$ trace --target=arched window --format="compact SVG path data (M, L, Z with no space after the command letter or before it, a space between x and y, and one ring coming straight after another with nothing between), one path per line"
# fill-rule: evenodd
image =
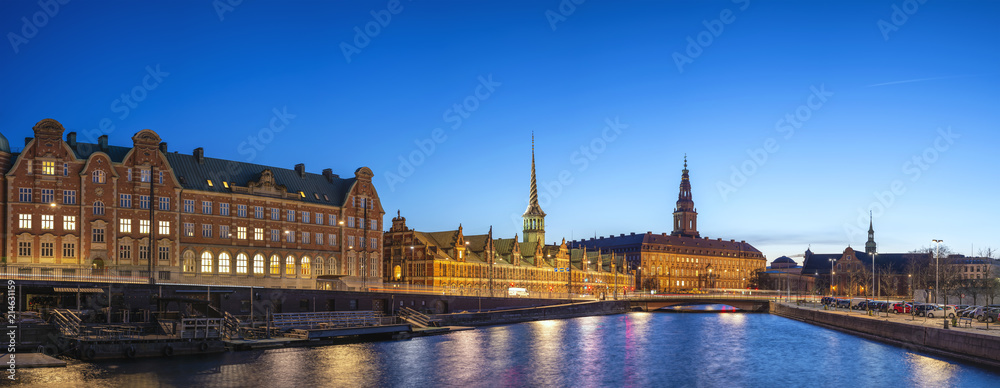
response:
M231 256L227 252L223 252L218 255L218 272L227 274L231 272L231 261L230 263Z
M97 170L93 171L92 176L93 183L103 184L106 183L106 173L102 170Z
M244 253L238 253L236 260L236 274L246 274L248 269L248 256Z
M325 271L324 265L324 261L322 257L317 257L314 262L313 265L315 269L315 273L317 276L324 275Z
M275 255L270 256L270 274L273 275L280 275L280 260L279 256Z
M93 214L96 215L104 215L105 213L105 206L103 202L98 200L94 202L93 207Z
M254 256L253 263L253 270L255 275L264 275L264 257L259 253Z
M206 251L201 254L201 273L213 273L213 256L211 252Z
M195 257L194 253L191 251L184 251L182 259L182 268L183 272L193 273L196 272Z
M310 258L307 256L303 256L301 260L300 270L300 274L303 276L309 276L310 274Z
M295 275L295 258L290 255L286 257L285 262L285 273L286 277L294 277Z
M335 257L330 257L328 266L329 268L328 274L333 275L339 274L339 267L337 261Z

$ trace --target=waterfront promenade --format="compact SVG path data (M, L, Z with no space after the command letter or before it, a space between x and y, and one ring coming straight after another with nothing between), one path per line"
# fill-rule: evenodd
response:
M900 314L870 316L864 311L838 309L824 310L821 304L773 301L770 306L770 313L776 315L842 331L868 339L900 346L908 350L940 355L995 368L1000 368L1000 354L995 350L1000 349L1000 328L993 324L980 323L975 321L968 327L961 325L954 327L949 323L949 329L944 329L943 318L926 318Z

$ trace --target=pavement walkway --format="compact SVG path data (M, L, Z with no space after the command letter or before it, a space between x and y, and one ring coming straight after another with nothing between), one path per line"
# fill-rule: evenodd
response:
M847 315L861 319L870 319L896 322L915 326L943 328L944 324L944 318L937 317L931 318L912 316L908 314L878 313L874 316L869 316L867 311L861 310L862 311L839 308L841 309L833 308L824 311L822 304L811 302L797 304L793 302L788 302L778 301L782 304L788 307L819 310L827 313ZM1000 336L1000 323L981 323L973 319L970 328L960 322L957 327L951 325L951 319L948 320L949 329L985 335Z

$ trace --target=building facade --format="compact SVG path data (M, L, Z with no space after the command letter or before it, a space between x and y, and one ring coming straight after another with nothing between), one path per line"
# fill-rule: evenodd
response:
M123 281L150 279L163 283L225 284L293 288L333 287L350 289L381 282L382 207L372 182L373 173L366 166L356 170L353 178L342 179L328 168L321 174L307 173L303 164L287 169L205 157L202 147L190 154L170 153L156 132L146 129L134 134L132 147L110 146L105 135L95 144L77 142L75 131L63 136L64 128L56 120L46 119L34 125L34 138L26 138L23 150L14 154L5 140L0 146L0 182L4 189L3 261L7 272L27 276L74 280L89 276L116 277Z
M385 235L383 281L395 285L416 286L458 294L491 296L512 295L522 292L529 296L560 297L569 293L608 297L631 290L632 276L623 269L623 255L585 248L571 249L564 240L557 244L545 244L545 214L539 205L535 172L534 149L532 144L532 156L529 204L523 216L523 240L516 234L511 238L494 238L491 227L487 234L466 235L461 225L455 230L436 232L420 232L407 227L405 218L398 214L392 221L392 226Z
M570 247L613 253L624 256L629 269L636 272L634 287L643 291L658 292L691 292L699 290L719 288L738 289L747 288L753 272L766 268L766 259L760 251L744 241L713 239L700 236L697 227L697 211L694 206L687 162L685 157L677 203L673 215L673 230L669 235L652 233L599 237L570 242Z

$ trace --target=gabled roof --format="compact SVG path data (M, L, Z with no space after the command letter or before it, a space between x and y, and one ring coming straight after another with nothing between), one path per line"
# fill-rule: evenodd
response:
M260 180L261 172L267 169L272 172L275 183L283 186L291 193L304 192L305 197L296 197L303 201L327 205L340 206L345 204L350 190L357 178L340 179L336 177L329 181L323 175L306 172L302 177L295 170L235 161L204 157L202 163L198 163L195 156L176 153L165 153L166 158L184 189L229 193L230 189L225 188L219 180L225 180L231 185L246 186L248 182ZM213 179L213 186L209 186L207 180ZM318 194L318 200L314 194Z
M163 154L173 170L184 189L224 193L231 193L231 189L224 187L221 181L227 181L230 185L245 186L251 181L259 181L262 170L270 169L277 184L285 186L289 193L304 193L306 197L296 196L301 201L333 206L343 206L346 202L347 196L357 178L342 179L336 176L329 182L324 175L306 172L303 177L294 170L243 162L206 157L199 163L194 155L167 152ZM78 159L88 159L93 153L101 151L99 145L88 143L76 143L76 146L71 148ZM114 146L108 145L106 153L114 163L121 163L133 147ZM208 185L208 179L213 180L213 186ZM318 200L314 194L318 195Z

